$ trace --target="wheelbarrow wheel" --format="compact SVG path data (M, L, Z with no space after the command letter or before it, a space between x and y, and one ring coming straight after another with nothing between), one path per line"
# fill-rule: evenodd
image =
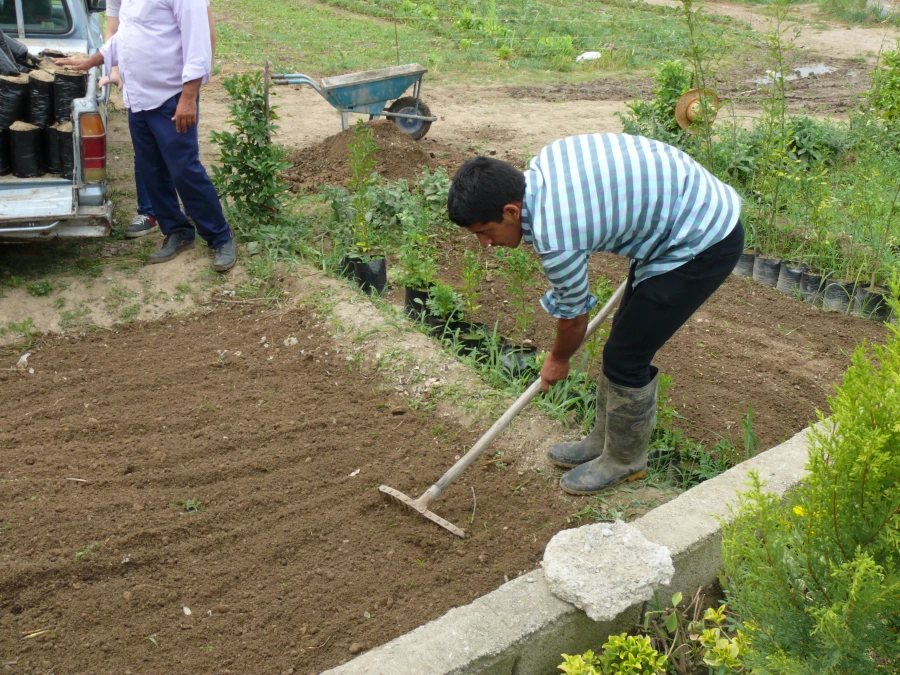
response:
M433 123L424 120L398 117L392 117L391 113L414 114L425 116L431 116L430 108L423 102L413 97L404 97L396 100L388 108L385 116L396 124L400 130L407 134L414 140L418 140L425 136Z

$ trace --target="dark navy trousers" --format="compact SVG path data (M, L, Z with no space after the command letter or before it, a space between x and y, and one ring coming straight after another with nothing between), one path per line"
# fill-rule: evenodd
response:
M201 236L213 250L227 243L232 236L216 191L199 158L198 125L194 125L186 133L178 133L173 119L180 94L176 94L157 109L128 113L129 126L134 148L136 167L161 231L165 235L176 233L188 240L195 240L195 229L179 206L179 197Z

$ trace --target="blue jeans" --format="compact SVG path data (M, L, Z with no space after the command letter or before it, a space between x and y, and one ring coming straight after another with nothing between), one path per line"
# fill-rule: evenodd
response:
M181 94L176 94L157 109L137 112L128 111L129 125L135 153L136 166L163 235L176 234L189 241L195 240L195 229L179 206L179 197L199 234L211 248L219 248L233 237L215 189L199 159L198 126L194 125L186 133L177 133L173 118Z

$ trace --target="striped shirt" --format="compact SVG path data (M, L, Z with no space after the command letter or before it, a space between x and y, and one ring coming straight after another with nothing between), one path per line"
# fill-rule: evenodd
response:
M741 201L734 189L720 181L685 153L659 141L622 134L593 134L565 138L544 147L525 173L527 186L522 209L523 239L536 250L552 288L541 300L542 307L553 317L570 319L584 314L598 304L588 285L588 258L592 252L607 251L630 258L635 266L635 286L645 279L673 270L730 234L740 217Z

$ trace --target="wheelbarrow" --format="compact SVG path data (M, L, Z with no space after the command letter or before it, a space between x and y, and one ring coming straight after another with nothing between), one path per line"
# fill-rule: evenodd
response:
M322 79L320 83L305 74L271 74L272 82L277 85L308 84L341 113L342 130L349 127L349 113L368 114L370 119L376 119L383 115L394 122L401 130L415 140L423 138L437 118L431 115L429 108L420 100L421 80L427 69L416 63L348 74ZM402 96L412 86L413 96Z

